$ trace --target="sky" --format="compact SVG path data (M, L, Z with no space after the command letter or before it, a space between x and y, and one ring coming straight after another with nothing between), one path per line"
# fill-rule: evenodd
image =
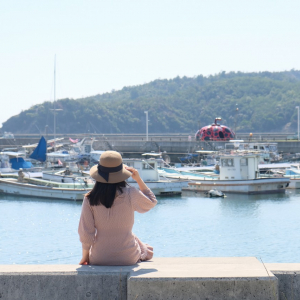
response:
M261 71L281 71L295 69L300 70L300 0L294 0L121 0L50 0L14 0L8 1L0 0L0 96L1 100L0 125L12 116L18 114L36 104L54 100L54 64L56 68L56 99L85 97L121 89L125 86L140 85L158 79L169 79L179 76L193 77L201 74L206 76L224 71L256 72Z

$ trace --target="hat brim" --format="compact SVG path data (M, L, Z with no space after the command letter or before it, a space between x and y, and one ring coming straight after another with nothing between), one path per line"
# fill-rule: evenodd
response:
M116 183L124 181L129 178L132 174L130 171L126 170L124 163L121 171L109 173L109 177L107 182L98 172L98 165L94 165L90 170L90 176L95 180L98 182L105 183L110 183L108 184Z

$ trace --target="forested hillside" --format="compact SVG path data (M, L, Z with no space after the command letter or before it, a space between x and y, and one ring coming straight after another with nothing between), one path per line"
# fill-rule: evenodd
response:
M300 71L291 70L284 72L277 72L247 73L235 72L227 73L223 72L213 76L205 77L201 75L193 78L179 77L169 80L156 80L146 84L130 87L125 87L121 90L81 99L61 99L56 102L55 108L63 109L56 112L56 133L144 133L146 126L144 110L149 112L149 133L191 133L196 131L199 127L213 123L215 117L222 117L222 123L240 132L270 132L278 131L295 132L297 128L297 111L294 106L300 105ZM2 132L7 131L14 133L43 133L47 125L49 133L53 132L54 125L53 110L53 102L48 101L36 105L21 113L8 119L2 126Z

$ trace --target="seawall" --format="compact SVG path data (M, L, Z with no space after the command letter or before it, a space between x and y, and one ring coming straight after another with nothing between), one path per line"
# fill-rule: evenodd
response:
M70 300L80 299L97 300L105 300L170 299L176 299L237 300L247 299L252 300L280 299L281 300L300 299L300 264L264 264L253 257L240 257L218 258L214 257L200 258L155 258L149 262L145 262L132 266L115 267L103 266L55 265L0 265L0 300L13 300L33 299L53 300L57 299Z
M159 152L157 151L167 152L167 154L174 155L176 158L181 155L194 152L198 150L217 150L225 147L225 142L208 141L210 142L189 141L187 136L183 136L160 136L150 137L147 142L144 137L126 136L98 136L93 144L93 148L96 150L112 150L110 149L129 154L138 154L152 151ZM7 148L14 148L38 143L40 137L32 138L0 139L0 149ZM262 142L276 142L278 145L278 151L284 153L300 153L300 141L276 140L270 140L264 139L262 140L255 140ZM68 144L70 143L68 138L64 138L64 140L59 142L59 144Z

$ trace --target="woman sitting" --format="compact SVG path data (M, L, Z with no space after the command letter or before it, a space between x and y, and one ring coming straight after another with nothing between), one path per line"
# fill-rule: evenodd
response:
M123 165L121 156L118 152L112 151L106 151L101 155L99 163L91 168L90 173L91 177L96 180L94 188L84 197L78 231L82 245L82 258L79 264L104 265L132 265L138 262L148 260L153 257L153 248L147 244L142 243L132 232L132 228L134 223L134 211L141 213L145 213L155 206L157 201L155 196L142 180L137 170ZM131 176L138 183L140 191L133 187L128 186L125 180Z

